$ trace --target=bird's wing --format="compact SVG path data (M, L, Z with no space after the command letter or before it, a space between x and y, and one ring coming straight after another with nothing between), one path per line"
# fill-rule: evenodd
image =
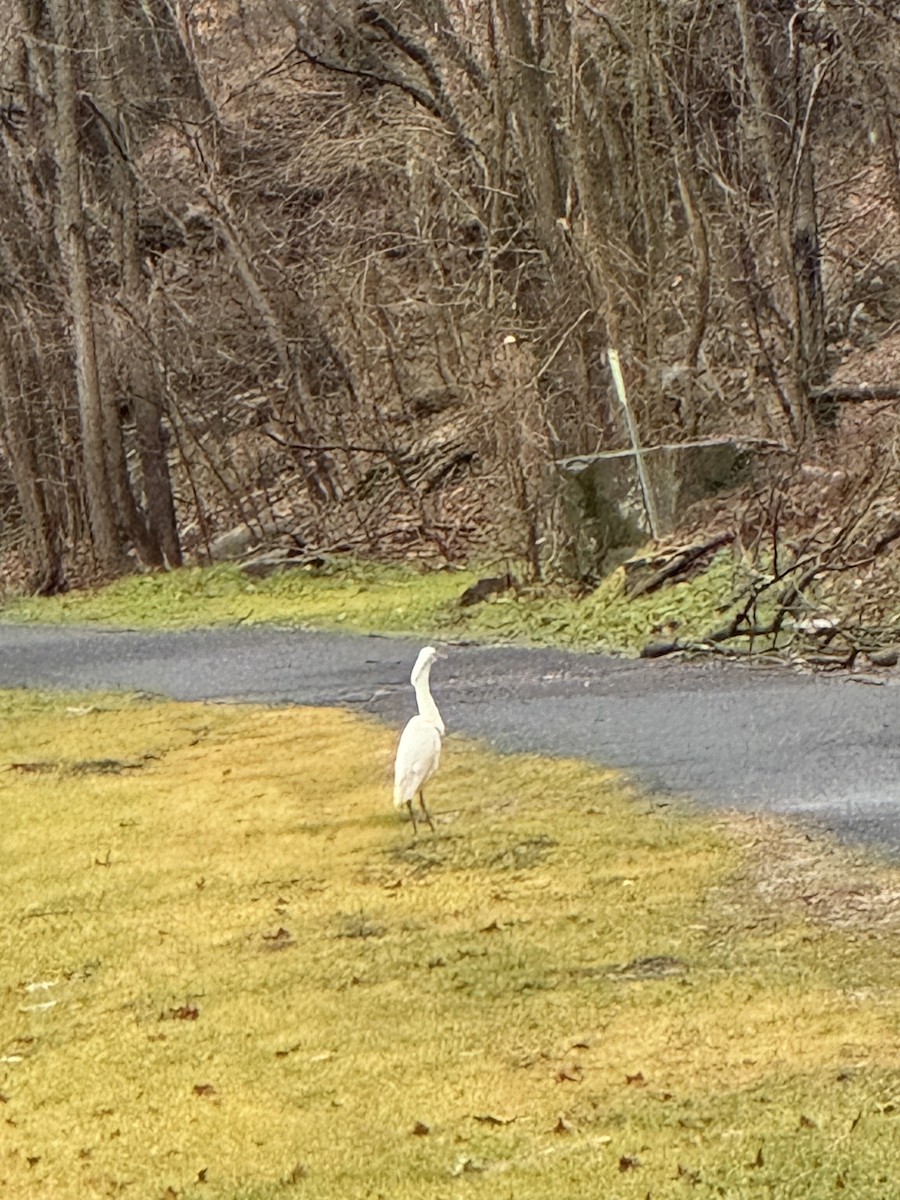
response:
M439 731L433 724L419 716L414 716L407 724L402 733L395 761L394 786L394 804L400 806L411 800L438 769L441 751L441 739Z

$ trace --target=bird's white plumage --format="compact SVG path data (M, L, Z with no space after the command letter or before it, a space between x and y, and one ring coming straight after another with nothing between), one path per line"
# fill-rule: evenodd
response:
M423 787L439 768L442 740L445 726L430 690L430 670L438 652L431 646L421 649L411 673L410 681L415 690L418 713L409 720L402 733L398 747L395 762L393 801L396 807L408 806L415 830L415 816L412 805L417 795L424 815L433 829L433 824L424 803Z
M430 673L432 665L437 656L437 652L434 647L427 646L420 651L411 673L410 681L415 690L418 712L419 716L428 721L436 727L442 736L445 731L445 727L439 711L430 690Z
M393 801L395 806L401 807L414 799L439 768L441 749L441 734L433 723L416 714L409 720L402 733L396 757Z

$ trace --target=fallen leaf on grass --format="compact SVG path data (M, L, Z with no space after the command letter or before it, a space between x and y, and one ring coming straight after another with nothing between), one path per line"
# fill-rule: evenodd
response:
M263 943L263 949L267 951L278 951L294 945L294 939L291 933L285 927L280 927L275 931L262 932L261 936Z
M584 1077L583 1070L577 1063L573 1065L565 1067L561 1069L556 1073L555 1080L560 1083L565 1082L582 1082Z
M170 1008L166 1015L168 1019L192 1021L198 1019L199 1015L199 1008L192 1005L182 1005L176 1008Z
M275 1057L282 1058L298 1051L301 1047L301 1043L298 1043L287 1048L275 1051Z
M483 1172L487 1169L484 1164L466 1156L460 1156L451 1168L449 1173L455 1178L467 1173L478 1173Z

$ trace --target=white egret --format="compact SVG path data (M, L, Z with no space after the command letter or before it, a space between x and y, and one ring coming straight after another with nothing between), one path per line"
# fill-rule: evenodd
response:
M435 647L427 646L420 651L410 676L410 681L415 690L418 713L409 720L402 733L398 747L395 762L393 801L396 808L407 806L412 820L414 835L418 832L413 803L417 796L423 814L433 833L434 824L425 804L423 788L439 768L442 740L445 726L430 690L430 671L437 654Z

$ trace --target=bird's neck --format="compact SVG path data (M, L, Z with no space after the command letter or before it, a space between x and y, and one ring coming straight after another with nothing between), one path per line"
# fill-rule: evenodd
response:
M417 678L414 685L419 715L437 727L442 734L446 730L437 706L431 693L429 684L430 664Z

